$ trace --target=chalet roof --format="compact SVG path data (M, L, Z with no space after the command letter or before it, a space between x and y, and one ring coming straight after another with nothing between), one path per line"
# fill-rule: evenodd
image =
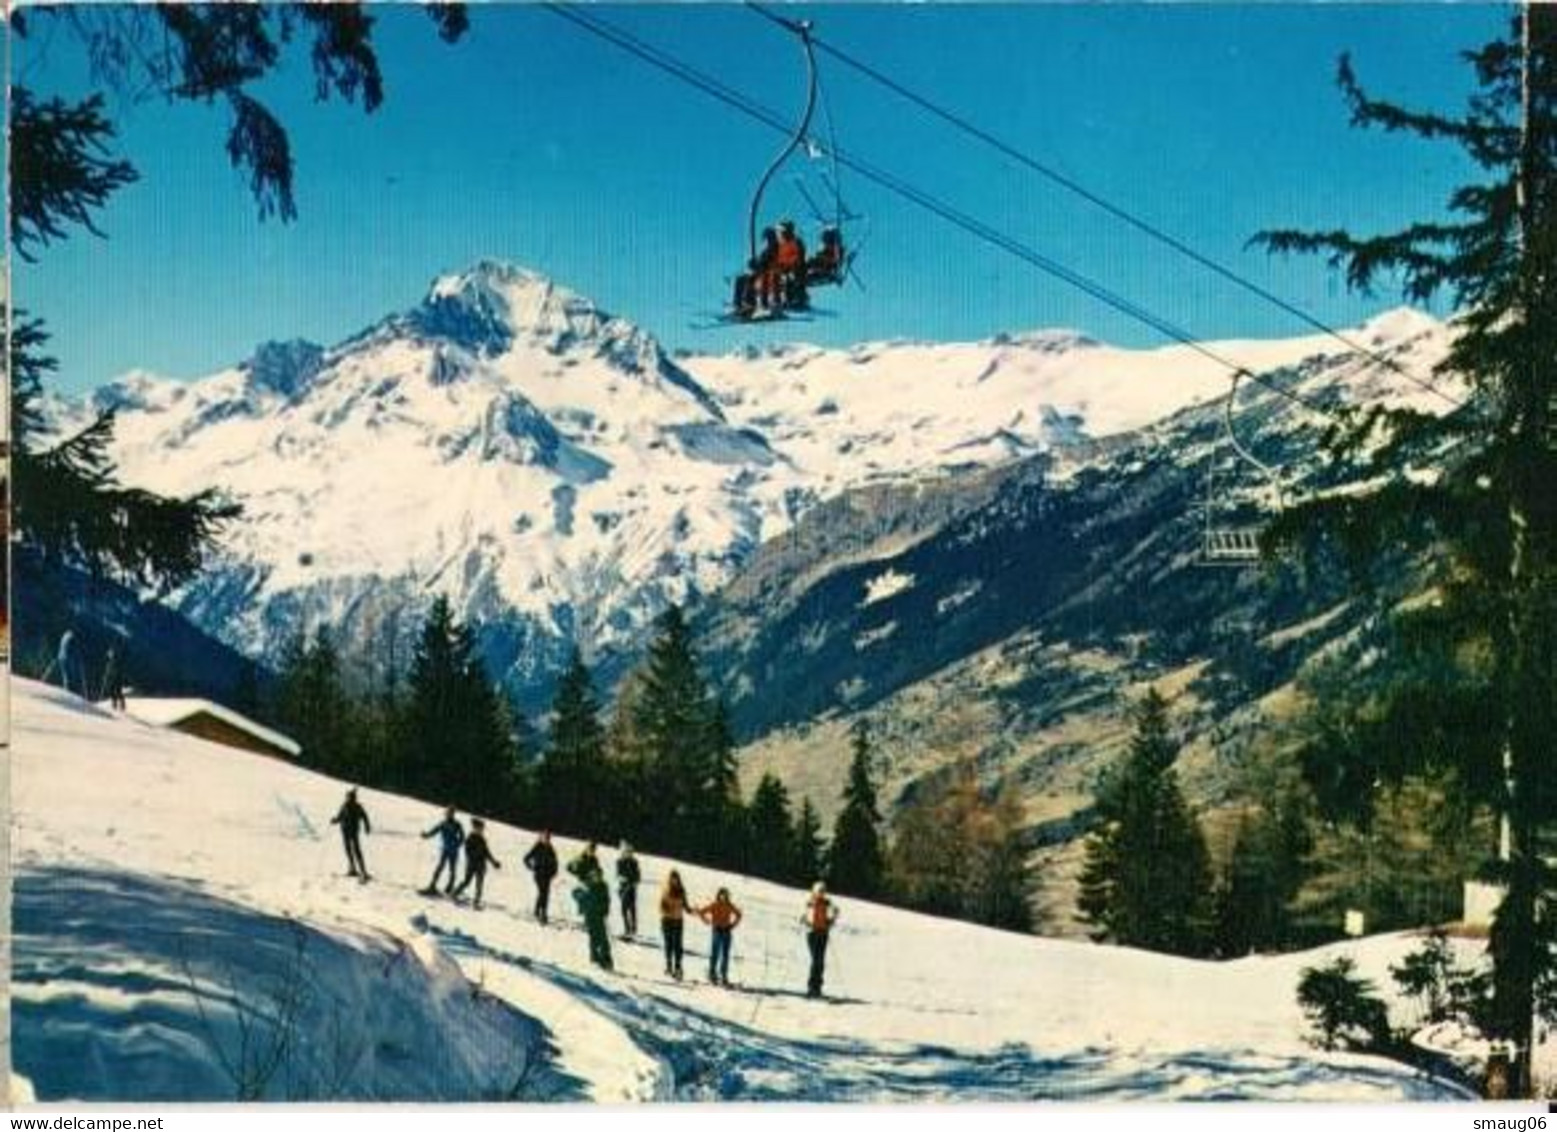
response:
M127 697L125 703L126 714L155 726L172 727L192 717L203 714L213 717L295 758L301 754L301 746L290 738L262 725L231 709L210 700L197 698L173 698Z

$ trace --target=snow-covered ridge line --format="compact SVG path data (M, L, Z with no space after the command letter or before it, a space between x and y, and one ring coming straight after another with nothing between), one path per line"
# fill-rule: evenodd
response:
M576 639L599 649L631 642L665 605L708 593L730 579L761 543L783 532L814 505L862 484L919 479L996 465L1138 429L1227 391L1226 371L1186 347L1122 351L1065 331L1031 331L965 344L867 344L839 351L799 345L753 355L669 357L649 333L535 271L487 260L433 281L423 301L330 348L299 341L268 342L238 366L187 384L136 374L96 392L95 402L119 410L118 460L125 481L176 495L220 485L246 506L217 570L175 598L184 612L223 640L254 655L275 657L290 634L330 623L348 639L382 631L387 608L449 595L460 618L491 627L488 666L521 681L549 669ZM1217 349L1260 371L1312 364L1314 380L1370 381L1384 397L1421 394L1388 378L1354 372L1328 338L1218 344ZM1423 316L1395 313L1356 331L1364 341L1432 358L1446 331Z

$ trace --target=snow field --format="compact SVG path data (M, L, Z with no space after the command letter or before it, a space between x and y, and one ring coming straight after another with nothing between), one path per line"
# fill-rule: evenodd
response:
M300 982L306 1005L295 1012L297 1057L264 1094L373 1099L804 1100L1449 1099L1458 1091L1386 1060L1320 1052L1306 1045L1292 987L1313 953L1219 964L1008 934L841 898L824 1001L806 1000L801 892L691 865L681 869L694 900L705 901L723 883L747 915L735 938L731 991L703 983L708 930L689 923L685 985L665 979L657 939L613 940L618 973L592 970L563 875L553 889L553 926L529 919L533 890L519 860L532 834L489 824L489 843L504 868L489 875L484 911L418 895L437 859L434 843L419 836L439 819L434 805L363 791L374 832L363 839L372 884L347 879L333 816L345 784L277 762L114 717L52 689L18 680L14 690L15 1065L39 1099L232 1099L231 1062L243 1024ZM645 856L640 926L654 931L657 886L673 863ZM1409 950L1410 939L1388 936L1351 945L1370 962ZM565 861L579 846L558 840Z

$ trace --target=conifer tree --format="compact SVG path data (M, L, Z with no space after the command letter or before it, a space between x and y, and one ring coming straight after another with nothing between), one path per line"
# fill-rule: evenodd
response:
M872 752L867 723L861 718L852 729L852 755L848 778L843 794L843 806L836 821L829 856L829 883L835 891L868 898L879 896L884 892L884 861L880 835L881 815L878 808L877 789L872 777Z
M1079 908L1083 918L1094 925L1093 938L1179 954L1199 955L1209 950L1213 910L1209 858L1203 835L1184 803L1172 765L1178 753L1168 732L1166 702L1152 689L1136 711L1136 728L1126 760L1118 776L1103 789L1097 803L1102 826L1088 837Z
M1315 829L1304 872L1305 878L1292 911L1296 922L1335 930L1347 908L1363 911L1369 931L1386 931L1441 923L1458 917L1465 878L1479 876L1496 849L1496 830L1485 807L1466 804L1463 787L1451 769L1408 776L1398 782L1381 781L1369 791L1372 796L1364 818L1326 823Z
M1367 291L1380 279L1399 280L1408 298L1425 300L1446 292L1458 306L1455 340L1440 369L1469 381L1473 397L1459 410L1439 419L1420 413L1374 413L1332 447L1338 458L1359 463L1358 477L1382 485L1369 493L1321 500L1290 517L1289 533L1336 538L1362 561L1383 561L1389 548L1438 540L1452 551L1441 560L1437 603L1427 617L1435 630L1483 648L1491 657L1492 702L1502 707L1495 766L1466 767L1470 779L1491 776L1505 782L1498 805L1508 822L1507 890L1491 934L1497 1034L1516 1046L1515 1095L1528 1095L1537 986L1557 962L1538 930L1537 907L1551 897L1552 881L1535 840L1540 825L1557 815L1557 781L1550 742L1557 724L1557 491L1557 386L1551 360L1557 356L1557 7L1523 2L1504 35L1466 55L1479 87L1461 116L1413 110L1370 96L1345 57L1338 76L1355 125L1405 132L1459 148L1481 177L1455 190L1447 205L1454 219L1423 221L1391 234L1359 237L1344 231L1266 233L1259 239L1274 252L1324 253L1354 288ZM1389 443L1364 443L1368 428L1380 431Z
M402 762L406 752L406 719L407 707L402 694L395 684L387 683L369 695L360 697L351 705L351 731L352 769L348 776L360 783L393 792L403 792L406 788L406 772Z
M605 733L599 717L600 706L593 687L592 678L579 650L575 648L556 692L550 736L537 774L536 810L548 826L578 837L607 837L615 831L600 826L612 820L614 807L610 803L614 793L606 761Z
M607 774L613 786L615 828L641 848L664 848L655 841L658 810L661 803L651 769L650 751L640 724L643 713L640 708L645 686L645 670L641 666L627 673L618 686L606 733L606 756Z
M789 880L794 872L794 846L788 791L780 780L770 772L760 779L746 812L746 868L751 874L773 880Z
M649 829L644 834L649 843L668 852L696 852L707 845L711 815L717 808L709 798L715 759L711 748L714 716L706 685L699 671L687 624L679 607L671 606L660 618L644 665L634 721L642 747L644 768L651 781L656 804L648 814Z
M497 800L493 814L511 823L522 823L532 815L531 801L535 758L534 735L527 720L499 685L492 683L486 676L484 666L478 666L478 670L494 704L490 733L496 754L493 760Z
M1216 893L1216 951L1224 957L1238 957L1254 951L1282 950L1292 942L1292 904L1304 880L1311 839L1301 813L1289 800L1277 798L1271 811L1263 808L1240 819L1222 881Z
M480 661L469 629L455 620L447 597L436 598L414 652L410 683L407 763L413 788L428 801L501 817L516 816L515 775L520 756L497 694Z
M741 803L734 739L726 705L721 697L711 701L704 741L699 785L694 796L693 815L694 827L702 832L703 845L697 847L702 857L711 863L736 863L746 844L746 814ZM781 838L776 852L782 857L787 846L787 838Z
M284 650L279 677L277 706L282 725L303 747L303 759L307 765L332 774L351 776L354 752L351 748L351 707L343 682L339 656L329 631L321 626L310 640L300 633L290 640Z
M1276 951L1298 946L1305 933L1296 916L1298 894L1311 872L1316 806L1314 793L1291 754L1286 732L1276 731L1277 742L1249 760L1232 789L1234 794L1249 801L1232 828L1230 842L1220 867L1216 890L1215 951L1221 957L1234 958L1256 951ZM1338 918L1331 930L1343 923Z

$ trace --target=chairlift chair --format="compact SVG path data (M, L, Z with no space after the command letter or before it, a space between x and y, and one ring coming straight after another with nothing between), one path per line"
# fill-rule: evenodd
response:
M1243 520L1250 514L1283 509L1284 491L1278 471L1254 455L1239 439L1233 425L1233 413L1240 380L1248 371L1236 370L1224 404L1223 431L1234 456L1233 464L1242 463L1255 469L1266 482L1262 488L1237 487L1217 493L1217 452L1213 450L1208 460L1200 561L1201 565L1243 567L1259 562L1261 525Z
M859 248L841 243L842 257L833 269L813 275L809 263L802 263L796 276L785 278L799 297L793 300L782 294L777 301L758 306L755 295L758 234L764 196L774 177L800 148L813 160L828 159L831 163L830 173L822 173L822 181L833 201L830 218L810 191L796 178L799 194L825 231L831 230L842 237L845 221L855 218L844 203L838 185L838 157L829 108L821 91L810 20L773 19L795 35L805 56L806 92L802 113L789 139L763 171L757 183L748 208L746 236L749 270L738 278L733 308L716 322L784 321L795 311L803 316L810 309L804 295L811 285L840 285L854 273L853 264ZM824 114L829 137L825 146L811 135L811 126L819 104Z

